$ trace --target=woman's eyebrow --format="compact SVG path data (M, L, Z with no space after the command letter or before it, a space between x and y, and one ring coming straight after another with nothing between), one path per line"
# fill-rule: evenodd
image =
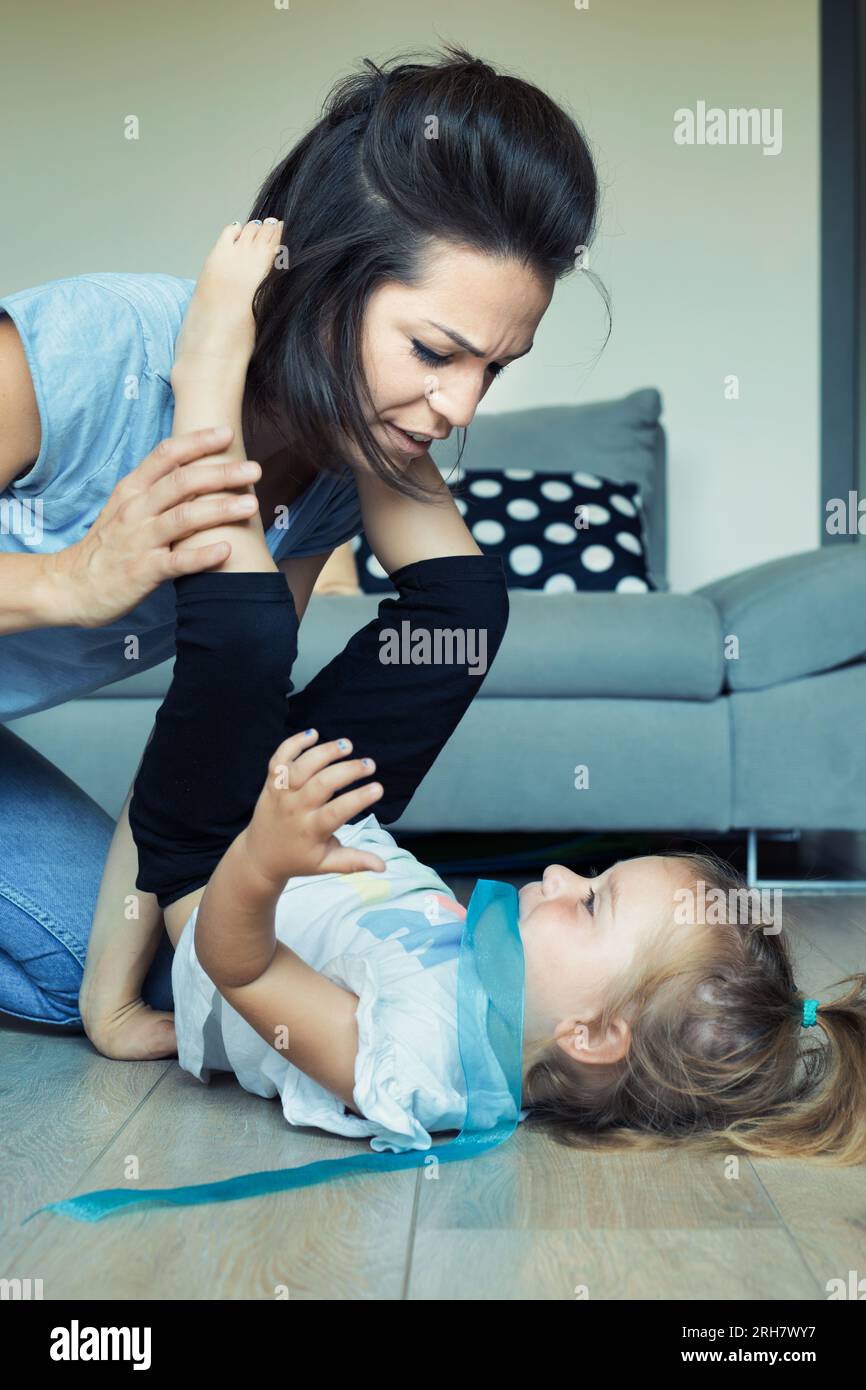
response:
M434 321L426 320L425 322L437 328L451 338L456 344L477 357L482 358L487 355L454 330ZM509 355L509 360L513 360L527 354L534 345L534 340L525 349L518 353Z

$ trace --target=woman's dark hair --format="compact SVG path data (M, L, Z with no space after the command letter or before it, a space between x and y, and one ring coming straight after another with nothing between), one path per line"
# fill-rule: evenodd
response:
M249 218L282 218L288 266L276 265L256 292L253 307L258 329L244 399L245 426L259 416L276 418L289 453L340 473L348 462L341 433L363 453L374 472L399 491L418 498L430 495L381 450L363 416L373 406L361 367L361 331L367 297L384 281L419 284L434 239L523 263L546 282L573 272L594 234L598 207L598 182L587 142L573 119L537 87L517 77L501 74L457 45L446 44L431 64L393 58L384 68L365 58L364 68L336 82L324 103L322 118L266 178Z

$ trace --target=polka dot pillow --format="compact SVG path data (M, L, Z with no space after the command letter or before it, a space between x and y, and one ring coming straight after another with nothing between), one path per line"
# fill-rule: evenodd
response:
M502 471L473 471L450 490L479 548L486 554L499 554L503 558L509 587L556 593L580 591L647 592L656 588L648 573L639 488L636 483L618 483L586 472L562 473L509 469ZM393 586L362 534L354 539L360 586L366 592L393 592Z

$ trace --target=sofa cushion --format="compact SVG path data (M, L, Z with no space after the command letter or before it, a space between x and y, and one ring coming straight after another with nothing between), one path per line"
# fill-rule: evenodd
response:
M656 587L648 576L641 495L636 483L615 481L579 471L568 474L507 467L500 470L474 470L450 488L457 507L482 553L502 556L509 589L527 589L548 592L646 592ZM389 577L373 554L363 531L354 541L360 585L365 593L386 593L394 591Z
M485 679L480 696L568 698L574 697L667 698L682 700L711 700L720 693L723 674L723 649L717 609L706 598L677 594L556 594L519 590L510 594L509 624L495 663ZM293 686L300 691L346 644L354 633L376 616L383 595L334 596L313 594L300 629L298 656L292 671ZM97 698L162 695L170 683L173 660L95 693Z
M661 397L655 388L641 388L621 398L578 405L552 405L494 414L478 413L466 433L465 447L460 463L460 473L511 468L527 468L565 474L579 472L602 476L618 483L635 482L640 493L645 513L649 571L657 590L666 591L666 434L660 422ZM430 454L449 483L457 481L457 431L450 439L432 444Z
M718 615L711 602L688 595L630 595L626 594L554 595L519 590L511 594L508 628L494 665L486 676L479 698L497 696L505 698L607 696L633 698L713 699L721 692L722 652ZM354 632L376 615L380 598L365 595L357 597L313 596L299 632L299 655L291 677L299 690L342 649Z
M721 692L723 658L718 613L709 601L682 594L544 594L518 590L510 595L510 616L505 638L480 696L553 698L604 697L635 699L713 700Z
M718 609L723 637L737 639L728 643L731 655L724 660L726 690L755 690L831 669L866 655L866 547L862 545L839 543L816 550L789 556L742 571L698 588L693 596L709 599Z

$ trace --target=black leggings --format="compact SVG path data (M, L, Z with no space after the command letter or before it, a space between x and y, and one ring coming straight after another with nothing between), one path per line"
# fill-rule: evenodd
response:
M357 632L301 693L293 693L290 675L297 652L298 622L292 596L283 573L202 573L176 579L176 657L171 686L160 709L135 781L129 818L139 857L138 889L156 894L161 909L207 882L225 851L250 820L274 751L288 735L315 726L320 744L342 736L352 740L353 756L371 756L384 795L352 820L374 813L383 824L397 820L468 708L500 646L509 615L505 573L500 557L472 555L428 559L405 566L389 576L399 596L381 600L377 617ZM383 662L385 651L400 659ZM422 633L430 634L424 654Z

